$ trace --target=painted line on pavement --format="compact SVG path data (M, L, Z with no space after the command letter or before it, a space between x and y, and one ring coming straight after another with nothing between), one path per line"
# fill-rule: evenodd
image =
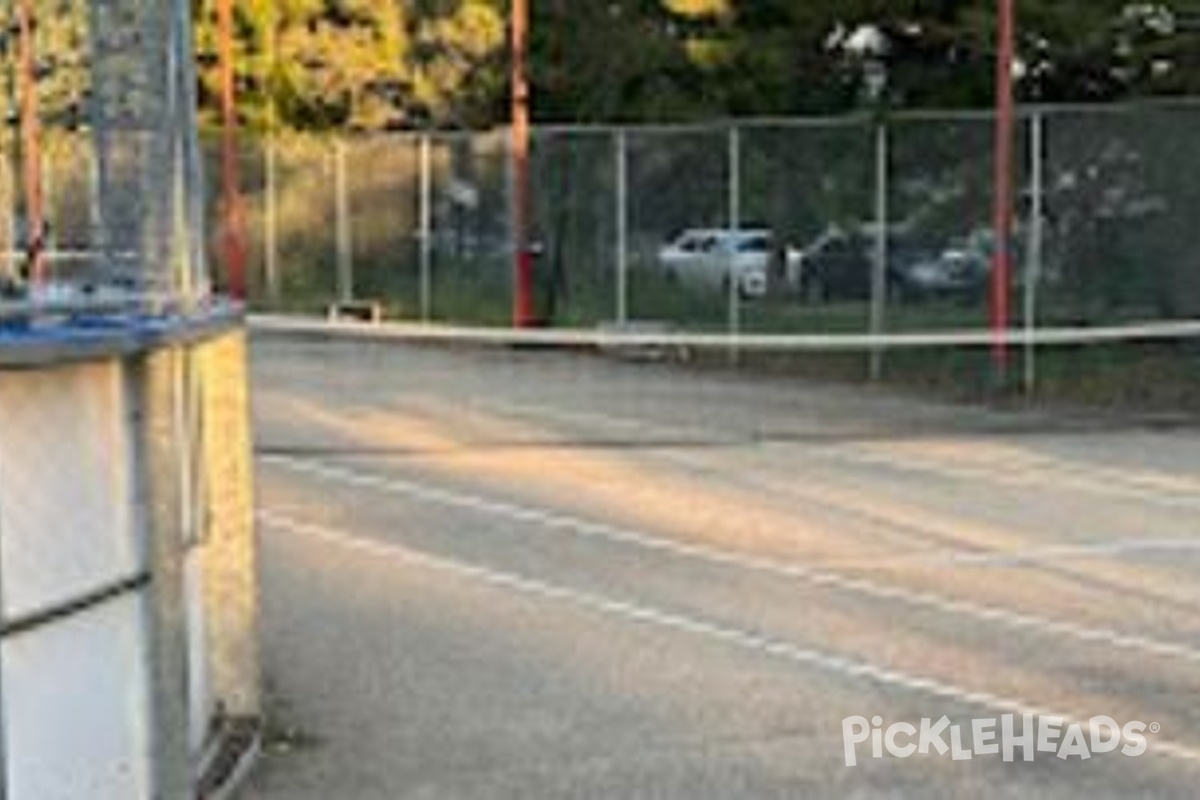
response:
M770 575L952 615L970 617L1012 629L1073 638L1085 642L1199 663L1200 649L1103 628L1095 628L994 607L950 599L930 593L916 592L790 563L782 563L699 544L688 544L570 515L385 476L311 460L278 455L260 456L261 462L322 479L381 492L406 496L423 501L507 518L515 521L676 556Z
M703 637L790 662L819 668L831 673L1008 713L1060 718L1067 724L1088 725L1083 717L1042 708L1024 701L972 690L933 679L912 675L810 648L755 632L726 626L644 605L541 581L517 574L431 554L403 546L355 536L331 528L264 511L258 514L259 520L271 527L312 538L337 547L377 557L405 562L422 568L457 576L521 594L564 603L609 616ZM1148 741L1147 753L1200 763L1200 751L1179 743L1156 739Z

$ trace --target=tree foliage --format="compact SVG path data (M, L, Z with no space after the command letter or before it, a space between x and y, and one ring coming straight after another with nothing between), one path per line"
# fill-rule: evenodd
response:
M535 118L545 121L661 121L740 115L839 113L881 100L897 106L976 107L990 104L994 66L995 0L532 0L531 70ZM404 127L482 127L505 120L508 88L507 0L236 0L236 56L241 115L251 128L273 124L292 129L386 129ZM1018 0L1021 96L1030 101L1103 101L1150 94L1200 93L1200 14L1190 0L1137 2L1133 0ZM42 23L39 29L45 114L54 122L77 120L86 104L87 0L36 0ZM202 104L213 121L217 95L216 0L194 0ZM887 47L869 59L849 45L864 27L881 35ZM882 94L868 92L872 71L887 78ZM12 47L3 51L11 70Z

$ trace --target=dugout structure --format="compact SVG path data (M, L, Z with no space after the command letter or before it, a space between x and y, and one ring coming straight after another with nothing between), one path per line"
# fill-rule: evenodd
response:
M5 150L18 217L7 249L0 312L0 797L10 800L221 797L253 761L261 730L256 562L245 346L241 308L212 295L205 256L204 207L197 137L190 4L181 0L16 0L6 29L5 54L13 88ZM54 134L62 108L75 108L71 143L90 165L86 224L73 241L71 258L55 259L53 210L41 208L42 139ZM54 26L74 25L76 51L46 57L37 47ZM44 83L52 67L70 76L52 95Z

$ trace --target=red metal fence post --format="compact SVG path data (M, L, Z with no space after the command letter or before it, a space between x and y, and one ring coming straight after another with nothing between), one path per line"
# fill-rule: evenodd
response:
M511 211L513 255L513 326L519 328L530 326L534 320L533 287L533 257L530 247L529 227L531 210L531 191L529 171L529 125L530 97L527 66L529 9L527 0L512 0L511 17L511 105L511 150L512 184Z
M234 0L218 0L219 58L222 123L221 177L222 189L220 246L227 273L228 289L231 296L238 299L246 299L246 252L244 216L240 186L240 178L237 157L238 127L236 97L234 39Z
M993 361L997 379L1003 382L1008 362L1008 334L1010 310L1011 256L1013 221L1013 161L1014 113L1013 68L1015 56L1015 0L998 0L997 17L998 26L997 39L994 202L994 237L990 309L993 334Z
M27 279L31 285L39 285L45 281L45 226L43 202L42 181L40 113L39 106L36 67L36 19L33 0L21 0L17 6L19 61L18 70L20 127L25 209L25 244L27 260Z

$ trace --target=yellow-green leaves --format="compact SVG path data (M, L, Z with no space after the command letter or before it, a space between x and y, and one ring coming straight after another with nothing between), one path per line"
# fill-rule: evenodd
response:
M681 17L696 18L721 18L728 17L732 12L732 0L663 0L664 6L671 12Z

